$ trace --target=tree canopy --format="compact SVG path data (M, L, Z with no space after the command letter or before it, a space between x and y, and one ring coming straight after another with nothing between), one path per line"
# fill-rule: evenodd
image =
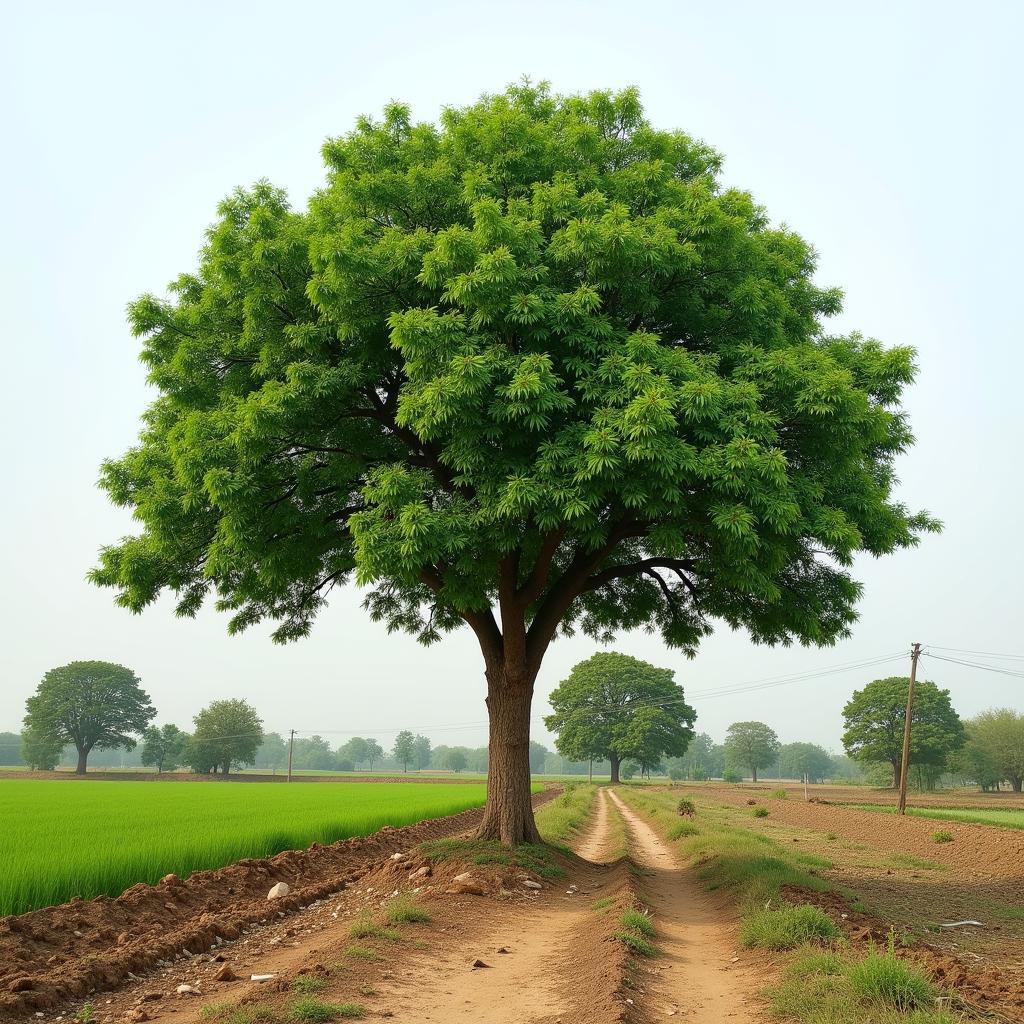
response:
M843 736L844 747L848 754L863 762L884 762L892 767L894 786L899 786L909 677L888 677L872 681L861 690L855 691L843 710L845 730ZM919 681L915 683L911 728L909 759L911 765L943 765L950 753L962 747L966 738L963 723L951 704L948 690L942 690L933 682Z
M972 751L971 764L978 776L979 784L1009 781L1014 792L1021 792L1024 784L1024 714L1007 708L984 711L967 723L968 747Z
M137 735L144 732L156 713L134 672L121 665L99 661L79 661L47 671L35 694L26 700L25 730L31 734L35 743L73 744L78 752L77 774L86 774L89 753L94 749L135 748Z
M759 721L735 722L729 726L724 744L727 758L736 766L751 770L753 782L757 782L757 772L759 768L766 768L776 762L780 749L780 743L774 730L764 723Z
M401 764L404 771L408 771L409 764L415 762L416 748L416 740L412 732L408 730L403 730L397 734L393 747L393 756L397 762Z
M291 209L283 193L264 182L224 199L195 270L174 280L169 297L143 296L129 310L157 396L146 414L138 446L103 467L103 485L117 504L133 509L142 531L104 549L91 577L136 612L170 589L180 614L193 615L212 593L235 631L269 618L281 642L306 635L333 587L352 579L367 587L369 614L428 643L467 623L480 641L488 687L491 769L482 835L508 842L537 838L529 803L529 703L546 648L559 631L579 628L605 641L617 630L648 626L689 654L717 620L746 629L757 643L831 643L848 633L861 589L849 569L858 550L878 555L911 545L937 523L893 500L893 461L913 440L899 399L915 373L913 350L826 331L825 320L840 310L840 291L816 285L812 245L771 221L749 193L721 184L719 153L682 132L658 130L646 120L636 90L564 96L524 83L463 108L446 108L437 124L415 122L400 102L323 146L328 181L303 210Z
M226 699L213 702L194 716L195 727L187 752L194 770L203 773L217 770L227 775L231 769L252 764L263 739L262 722L254 707L242 699Z
M781 774L789 778L806 779L809 783L822 782L833 770L833 760L831 754L821 746L806 742L792 742L781 746L778 755L778 762Z
M553 713L544 719L548 730L557 734L556 749L571 760L608 759L611 766L611 782L618 782L621 762L629 757L643 767L654 767L664 755L683 756L692 737L696 713L684 700L682 687L675 683L672 671L617 652L600 652L577 665L548 697Z
M184 761L185 753L190 737L174 724L166 724L159 728L152 726L148 727L143 736L142 765L156 767L158 773L165 771L172 771Z

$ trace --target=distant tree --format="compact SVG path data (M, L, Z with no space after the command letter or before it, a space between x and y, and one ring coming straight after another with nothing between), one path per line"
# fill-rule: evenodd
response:
M286 767L288 759L288 744L278 732L265 733L262 741L256 752L254 763L257 768L268 768L275 772Z
M366 762L369 758L368 743L364 737L354 736L338 749L338 757L352 762L353 768L358 768L358 765Z
M470 749L466 747L467 763L467 769L473 772L481 774L487 774L489 770L489 750L487 745Z
M318 735L295 740L293 755L293 767L298 770L309 771L331 771L335 769L337 760L334 751L328 741Z
M97 661L71 663L47 672L34 695L26 701L25 727L41 740L46 737L53 741L73 744L78 752L77 774L86 774L89 753L94 749L134 748L137 734L143 734L156 713L134 673L120 665Z
M750 771L753 781L756 782L758 769L768 767L774 763L780 750L780 743L774 730L761 721L744 721L733 723L728 729L725 744L726 755L736 767L741 767Z
M779 749L778 762L782 777L801 779L805 777L809 783L823 782L833 768L832 756L823 748L816 744L805 742L793 742L784 745Z
M185 751L190 737L174 724L166 724L159 728L150 725L144 732L141 761L144 766L157 767L157 772L172 771L183 762Z
M673 681L674 672L617 652L600 652L577 665L548 697L553 713L544 719L548 730L557 734L556 748L565 756L575 760L594 758L608 759L611 766L611 782L619 782L619 766L626 757L654 764L662 755L682 755L693 735L692 725L697 713L683 700L683 689Z
M137 445L104 468L103 485L116 503L131 508L143 531L106 549L92 578L137 612L171 589L182 614L195 614L209 593L233 612L232 631L272 618L280 642L306 636L332 588L353 578L366 588L370 614L429 643L466 624L479 641L488 696L491 773L479 837L509 844L539 839L531 807L528 741L534 686L552 639L576 625L595 637L648 625L673 646L693 652L717 619L748 630L755 642L826 644L848 633L861 589L849 571L857 551L880 555L909 546L935 523L893 499L893 462L913 442L900 397L915 374L914 352L828 329L841 293L815 283L816 251L795 232L773 225L753 196L721 181L721 155L691 136L651 125L634 90L559 96L543 85L519 84L423 124L398 102L324 145L329 177L306 208L292 209L282 192L265 183L224 200L194 272L177 276L169 297L142 296L129 311L156 394Z
M892 786L899 787L905 717L909 679L905 677L889 677L875 680L853 694L843 711L845 726L843 744L847 753L861 762L884 762L892 768ZM934 682L920 681L915 684L910 749L910 764L944 765L950 752L963 747L966 737L963 724L951 704L948 690L941 690Z
M365 756L368 763L369 770L372 772L374 762L383 757L384 752L379 742L375 739L366 739L366 752Z
M467 763L467 756L464 748L458 747L452 747L446 752L445 759L445 767L450 770L457 772L465 770Z
M848 782L856 782L864 779L864 765L845 754L832 754L831 777L836 780L840 780Z
M7 766L22 765L26 763L22 754L22 735L11 732L0 732L0 764Z
M416 739L410 730L402 730L395 738L393 749L393 755L396 761L402 765L403 771L407 772L410 763L415 763L416 757Z
M425 736L417 734L414 740L414 763L417 770L421 771L429 768L431 761L431 741Z
M49 731L39 731L31 727L26 727L21 734L21 755L24 763L32 770L51 771L55 769L59 763L64 746L63 740Z
M228 774L232 768L252 764L263 738L262 721L254 708L244 699L227 699L213 702L194 717L195 729L188 748L193 769L199 772L207 772L215 768L223 774Z
M1008 780L1014 792L1021 793L1024 782L1024 714L1007 708L984 711L967 723L969 744L974 752L975 765L986 765L989 778L993 775L999 776L996 781Z
M538 742L531 740L529 757L531 774L542 774L544 771L544 767L548 751L546 747Z

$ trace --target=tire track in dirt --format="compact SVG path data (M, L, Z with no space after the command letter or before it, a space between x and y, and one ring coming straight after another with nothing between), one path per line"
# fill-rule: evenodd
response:
M681 865L675 850L612 791L608 795L626 822L632 857L645 872L645 893L658 934L657 943L662 954L651 966L647 1002L655 1017L678 1015L680 1019L704 1022L730 1020L752 1024L765 1019L759 994L764 980L739 961L735 931L730 919L735 916L705 890L691 868Z

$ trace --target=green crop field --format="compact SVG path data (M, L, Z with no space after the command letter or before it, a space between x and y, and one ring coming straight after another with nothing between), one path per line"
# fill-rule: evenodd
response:
M936 807L908 807L907 814L926 818L1007 827L1017 829L1024 829L1024 808L1012 809L1007 808L1001 809L946 808ZM896 807L873 804L850 804L849 806L864 810L876 811L886 813L895 813Z
M486 787L482 784L342 783L319 785L180 783L60 781L0 779L0 916L67 901L76 895L86 899L102 894L116 896L137 882L154 882L170 871L184 877L195 871L223 866L245 857L263 857L285 850L371 833L386 824L401 826L483 805Z

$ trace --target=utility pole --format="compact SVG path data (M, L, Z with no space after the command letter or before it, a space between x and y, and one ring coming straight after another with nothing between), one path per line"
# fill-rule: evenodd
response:
M921 645L915 641L912 647L912 659L905 718L900 777L900 789L898 807L898 815L905 815L906 806L907 784L913 703L913 697L917 668Z
M293 777L293 755L295 731L293 728L290 732L288 762L288 772L287 781L291 784Z

